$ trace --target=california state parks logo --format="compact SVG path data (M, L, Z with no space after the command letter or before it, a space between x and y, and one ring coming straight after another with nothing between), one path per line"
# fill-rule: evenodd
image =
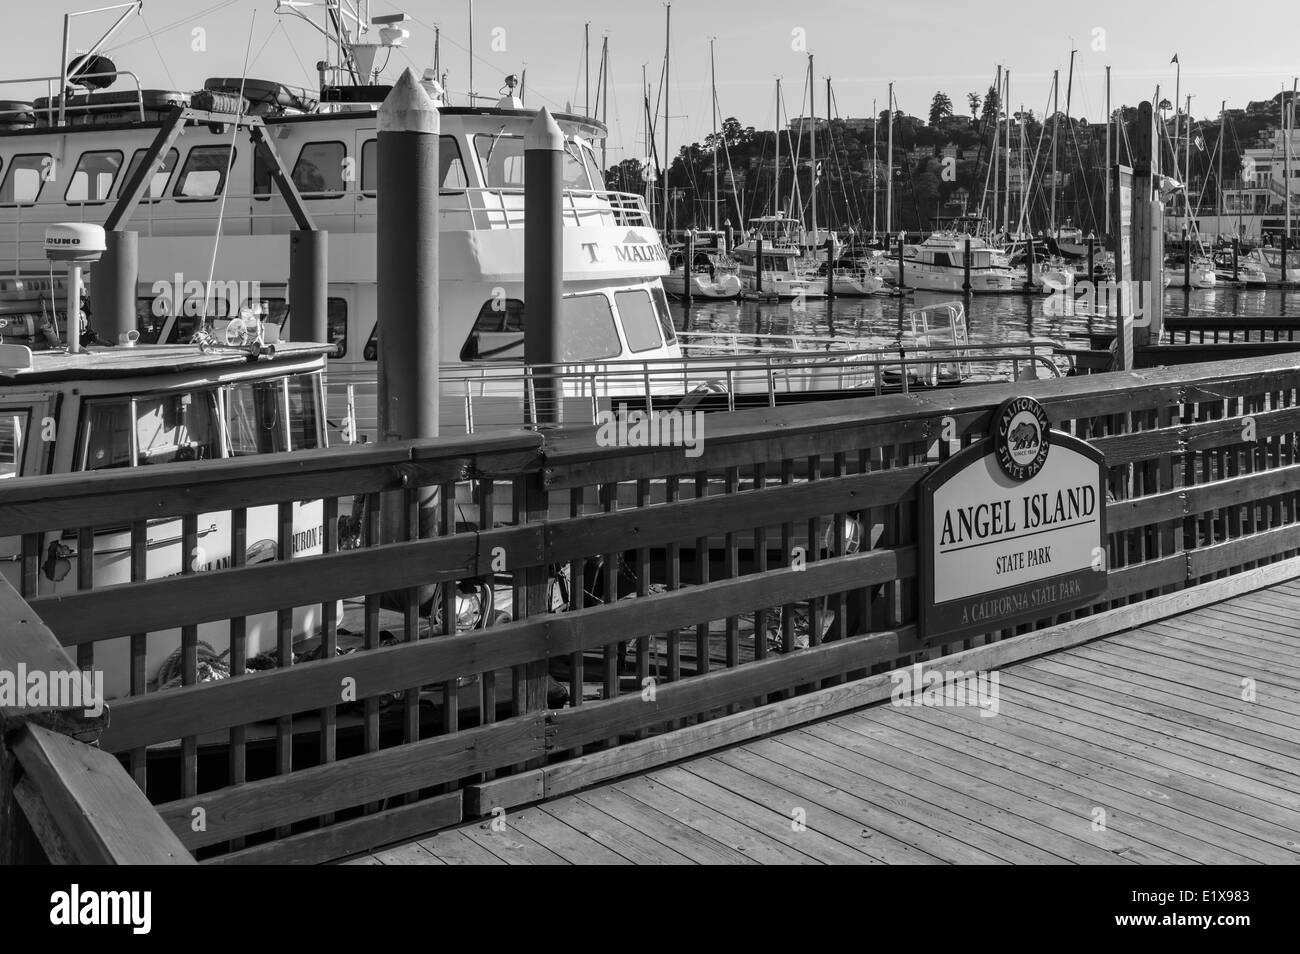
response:
M1050 422L1041 404L1029 397L1017 397L1009 399L999 406L995 414L993 430L995 456L1002 471L1011 479L1018 482L1029 480L1041 470L1048 456Z

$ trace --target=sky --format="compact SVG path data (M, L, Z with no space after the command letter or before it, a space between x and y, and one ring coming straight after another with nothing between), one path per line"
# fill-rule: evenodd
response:
M831 77L836 117L861 117L886 108L888 83L894 82L897 108L924 117L936 90L946 91L958 112L967 112L966 93L989 88L999 63L1011 71L1011 106L1048 112L1053 69L1061 70L1060 105L1065 108L1069 51L1076 52L1070 113L1099 121L1105 113L1105 66L1112 66L1112 105L1137 104L1161 86L1161 97L1173 100L1178 54L1183 98L1190 93L1195 117L1216 117L1222 100L1231 108L1275 95L1300 72L1295 40L1300 10L1292 0L1256 0L1245 6L1205 0L1157 4L1148 0L1095 0L1087 5L1021 0L911 0L679 0L671 6L668 134L672 153L711 130L709 39L714 40L719 110L759 129L773 127L776 77L783 79L783 113L796 117L806 110L807 54L814 54L817 115L826 115L826 77ZM527 72L526 106L582 109L586 99L583 60L583 24L590 23L590 83L596 84L601 43L608 36L610 54L609 161L645 155L641 76L643 67L659 100L668 4L648 0L371 0L369 16L405 12L410 38L388 61L384 80L392 81L405 65L420 73L433 62L434 26L441 27L441 56L453 105L468 102L472 12L473 80L478 94L496 96L506 74ZM324 39L304 21L276 13L276 0L146 0L141 15L132 14L107 45L118 68L132 70L147 88L198 89L207 76L240 76L247 55L249 76L317 88L315 62L324 56ZM57 74L63 14L112 2L0 0L5 29L5 73L11 77ZM103 12L72 19L72 49L86 49L117 15ZM0 96L41 95L45 90L5 85ZM664 109L660 101L658 139L662 150Z

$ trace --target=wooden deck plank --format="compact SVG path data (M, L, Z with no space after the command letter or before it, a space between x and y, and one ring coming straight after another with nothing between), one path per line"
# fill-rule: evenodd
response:
M783 843L765 832L756 830L658 780L658 772L615 783L614 788L670 816L684 825L751 857L758 863L775 864L820 864L815 858ZM669 773L669 779L677 779Z
M613 816L576 797L571 796L540 805L540 809L581 832L633 864L680 865L693 864L690 859Z
M941 865L946 861L915 846L927 830L904 818L883 811L858 797L765 758L746 747L737 747L717 753L713 758L719 763L749 776L778 796L784 795L794 799L807 809L807 824L875 859L888 864Z
M754 859L730 846L686 827L675 818L610 786L606 785L571 797L626 822L658 843L698 864L756 864Z
M1253 706L1269 720L1292 726L1300 724L1300 690L1272 684L1270 677L1250 675L1256 681L1256 694L1249 703L1243 703L1243 676L1241 672L1225 672L1212 661L1190 653L1178 654L1176 649L1161 647L1125 646L1107 644L1089 648L1077 658L1085 658L1120 666L1126 665L1137 666L1155 662L1160 672L1177 679L1180 685L1190 690L1204 694L1211 699ZM1267 692L1260 691L1261 683L1268 688Z
M418 843L446 865L503 865L508 863L474 839L467 836L461 828L440 832L433 836Z
M832 812L810 808L792 792L769 783L716 758L694 760L685 767L690 773L748 800L778 813L781 825L796 833L796 822L803 827L797 840L800 849L828 863L867 864L882 864L881 859L860 849L857 844L865 841L862 827ZM829 843L829 850L819 846L822 842ZM803 846L806 840L812 842L808 849ZM780 814L783 806L786 814Z
M442 865L446 863L417 842L412 842L374 853L373 857L383 865Z
M1006 863L1020 856L1020 846L1007 844L997 831L976 823L943 805L937 804L931 796L938 794L919 780L874 764L861 763L847 752L806 733L794 732L769 740L753 743L750 748L776 761L837 786L878 807L910 819L952 840L955 844L925 850L943 851L939 856L955 863Z
M1057 864L1079 861L1080 847L1071 839L1061 837L1060 829L1043 824L1018 810L1025 807L1015 794L982 778L956 772L948 767L874 739L868 739L847 729L848 724L873 719L880 708L807 728L808 734L862 758L864 766L875 774L878 764L922 780L916 790L919 795L1001 835L1002 844L999 853L1009 861Z
M1104 645L1108 648L1119 647L1187 661L1220 673L1239 674L1245 671L1255 671L1252 658L1236 654L1232 650L1193 641L1183 638L1173 638L1151 630L1125 634L1124 640L1107 641ZM1269 673L1270 683L1281 689L1285 689L1300 699L1300 677Z
M1179 768L1186 772L1221 772L1220 781L1256 798L1285 800L1295 798L1294 787L1300 778L1292 768L1277 765L1273 754L1247 746L1238 746L1198 729L1187 729L1169 721L1148 716L1106 700L1078 694L1069 695L1068 707L1077 712L1084 712L1100 729L1122 733L1128 738L1146 738L1151 745L1186 758ZM1040 696L1034 704L1041 709L1063 705L1070 680L1024 669L1004 678L1002 687L1020 689Z
M522 865L562 865L567 863L559 854L536 842L512 826L508 817L504 831L493 831L490 821L460 829L463 834L509 864Z
M1131 639L1141 637L1173 646L1186 646L1199 653L1209 654L1227 666L1256 668L1265 665L1278 675L1293 681L1300 680L1300 667L1297 663L1297 648L1289 650L1280 647L1275 651L1269 649L1267 644L1253 635L1239 634L1230 636L1223 630L1213 631L1210 622L1187 622L1179 620L1178 624L1154 624L1116 640L1121 644L1128 644Z
M1031 761L1023 763L1022 772L1063 780L1075 792L1105 809L1110 828L1122 823L1128 831L1147 842L1182 854L1186 859L1206 863L1261 861L1290 864L1300 861L1300 857L1285 845L1287 829L1258 821L1216 801L1158 784L1149 778L1156 773L1137 755L1111 753L1102 746L1072 739L1068 734L1034 724L1032 711L1018 710L1016 721L980 720L973 713L953 709L918 713L918 720L943 724L978 740L991 740Z
M515 833L545 847L568 863L574 864L624 865L630 863L626 858L539 807L534 807L505 814L506 824Z
M1163 672L1154 669L1138 672L1127 666L1092 660L1080 655L1069 654L1042 661L1046 664L1076 672L1098 685L1138 700L1219 721L1225 731L1234 730L1256 739L1268 739L1270 750L1293 757L1300 757L1300 731L1293 722L1277 719L1257 706L1239 699L1229 700L1217 697L1211 700Z
M1178 619L1189 619L1202 624L1219 624L1219 635L1235 635L1239 632L1254 634L1265 642L1286 645L1300 638L1300 624L1294 616L1295 609L1281 609L1273 604L1243 603L1221 603L1205 607ZM1223 623L1240 624L1248 628L1243 631L1222 626Z
M902 711L871 710L872 718L840 720L835 725L875 742L915 753L935 763L960 769L968 777L977 777L1001 786L1015 797L1004 802L1015 812L1052 830L1053 838L1044 844L1068 860L1078 863L1121 864L1125 862L1174 863L1182 857L1110 829L1094 832L1090 823L1090 801L1022 770L999 748L971 740L947 727L939 728L918 724Z

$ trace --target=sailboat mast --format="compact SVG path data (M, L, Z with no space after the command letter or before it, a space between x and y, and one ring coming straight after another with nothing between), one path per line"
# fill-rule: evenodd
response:
M1110 236L1111 171L1111 141L1112 127L1111 104L1111 68L1108 64L1105 68L1106 76L1105 101L1106 115L1105 160L1103 172L1104 176L1105 199L1104 220L1104 234L1108 240Z
M670 41L671 3L666 3L666 10L665 49L664 68L664 86L663 90L664 106L664 153L663 198L664 213L663 214L665 238L669 230L669 175L672 163L669 148L669 104L671 87L669 80L670 58Z
M1184 227L1189 237L1191 231L1190 186L1190 169L1191 121L1190 107L1191 95L1186 96L1186 126L1184 151L1185 159L1184 177L1185 185L1183 190L1184 198Z
M714 57L714 46L715 38L710 38L710 63L713 130L713 140L714 144L712 185L713 189L712 204L712 228L715 233L719 230L718 172L719 145L718 136L718 115L716 87L716 75Z
M590 21L584 22L584 40L583 44L584 62L584 86L585 90L584 109L584 115L591 116L589 54L589 37Z
M873 99L872 148L872 238L874 242L877 235L878 218L877 213L878 181L878 131L879 117L877 100Z
M1067 93L1065 111L1065 120L1068 132L1070 128L1070 120L1072 101L1073 66L1077 51L1072 49L1070 55L1069 65L1067 77ZM1078 217L1077 196L1077 191L1076 189L1075 211L1076 217Z
M995 81L993 126L991 139L992 169L991 179L992 189L992 219L991 230L994 235L999 231L999 216L1000 208L998 203L999 181L999 161L1000 157L998 144L1000 129L1000 117L1002 109L1002 79L1003 73L1002 66L998 64Z
M831 123L832 117L832 102L831 79L828 75L826 79L827 131L827 158L829 163L834 145ZM834 229L834 196L832 192L827 204L827 229ZM846 197L846 204L845 208L846 218L850 216Z
M1007 125L1005 141L1005 183L1003 216L1004 228L1009 234L1012 230L1010 214L1011 204L1011 138L1012 116L1010 109L1010 70L1007 69L1004 76L1005 95L1002 101L1007 104Z
M1049 235L1056 237L1056 204L1057 182L1057 143L1059 123L1059 70L1055 70L1053 74L1053 120L1051 169L1052 183L1049 211Z
M1285 96L1285 86L1283 86L1280 96L1280 103L1283 110L1281 124L1284 137L1284 168L1285 194L1284 198L1285 210L1285 235L1289 240L1291 233L1291 173L1290 169L1291 147L1291 132L1294 125L1294 115L1293 108L1288 111Z
M817 193L817 169L815 124L816 120L815 103L814 68L813 54L808 53L809 119L809 145L810 169L811 241L817 242L817 207L816 203Z
M887 174L886 197L886 235L892 235L892 170L893 148L893 108L894 102L893 85L892 81L888 88L888 95L889 99L887 109Z
M1218 142L1218 153L1217 186L1216 190L1218 201L1218 222L1216 226L1216 233L1221 232L1221 222L1224 212L1222 177L1226 112L1226 100L1221 101L1220 130Z
M780 147L779 149L781 114L780 108L781 100L781 79L777 76L776 85L776 94L774 148L774 178L772 190L772 215L778 214L780 207Z

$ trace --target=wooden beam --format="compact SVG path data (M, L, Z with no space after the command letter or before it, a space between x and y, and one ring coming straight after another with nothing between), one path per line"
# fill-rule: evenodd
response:
M117 759L105 752L32 724L21 729L11 746L22 767L24 783L28 783L45 806L48 815L79 864L194 864L193 858L159 816Z
M462 792L455 791L370 815L331 825L216 857L203 863L208 865L297 864L321 864L359 853L375 851L387 845L406 842L424 834L451 827L463 821Z

